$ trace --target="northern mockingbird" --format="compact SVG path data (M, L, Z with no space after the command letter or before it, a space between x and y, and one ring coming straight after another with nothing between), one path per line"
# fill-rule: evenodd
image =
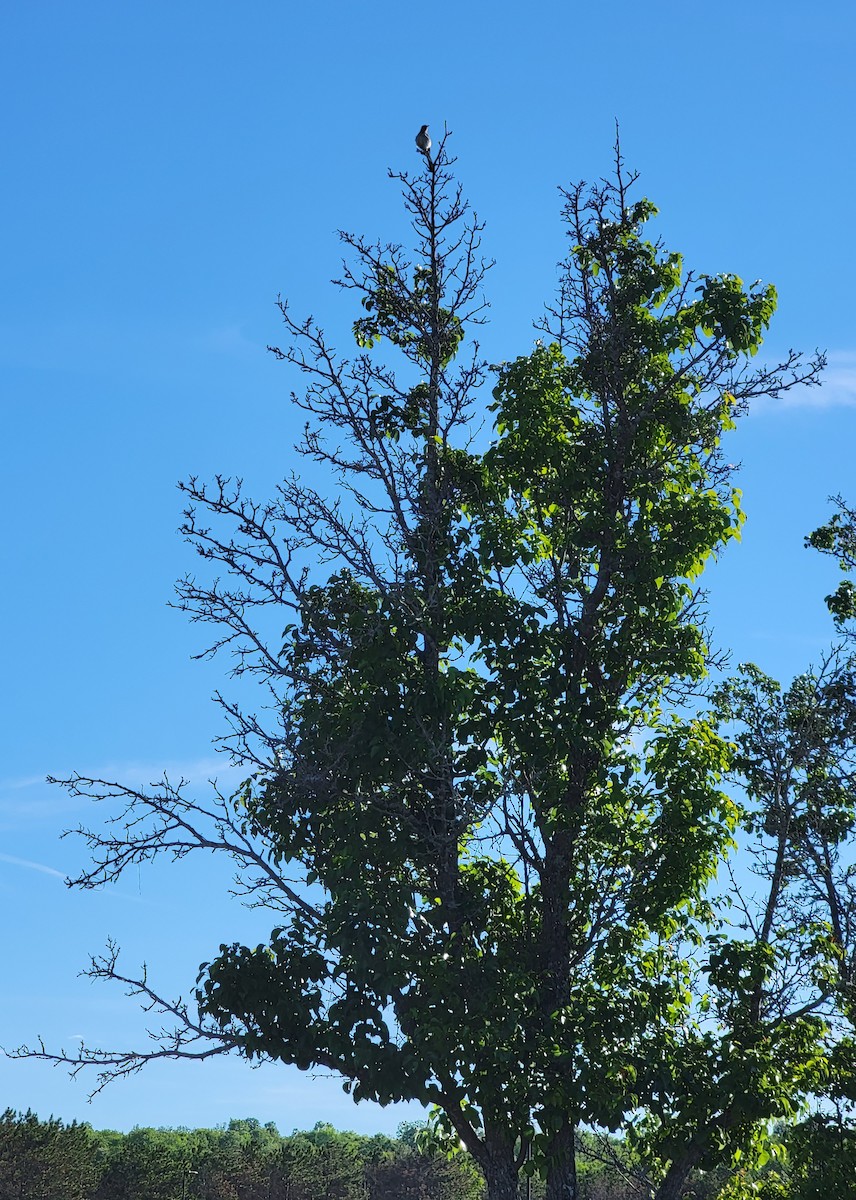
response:
M429 126L427 124L422 126L415 138L416 144L419 151L428 156L432 145L431 139L427 131Z

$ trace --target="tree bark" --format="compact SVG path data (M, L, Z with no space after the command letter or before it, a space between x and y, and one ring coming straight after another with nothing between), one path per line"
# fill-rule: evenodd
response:
M500 1149L486 1152L482 1157L481 1163L487 1187L487 1200L518 1200L518 1172L510 1152Z
M655 1194L655 1200L681 1200L688 1177L693 1168L697 1165L703 1155L701 1147L691 1145L687 1151L679 1158L672 1161L664 1179Z
M515 1156L515 1146L504 1123L496 1124L487 1119L482 1138L478 1147L474 1154L484 1174L487 1187L487 1200L518 1200L518 1184L520 1163Z
M576 1166L575 1127L568 1122L559 1131L550 1142L550 1162L547 1173L546 1188L546 1200L578 1200L578 1186Z

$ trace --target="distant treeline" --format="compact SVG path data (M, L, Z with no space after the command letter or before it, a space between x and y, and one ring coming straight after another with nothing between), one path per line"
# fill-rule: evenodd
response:
M311 1131L282 1136L273 1124L262 1125L254 1119L233 1120L224 1128L194 1130L138 1128L128 1133L95 1130L86 1124L39 1119L32 1111L21 1115L8 1108L0 1120L0 1200L484 1200L483 1178L468 1156L445 1157L420 1153L416 1143L420 1125L401 1125L397 1137L363 1136L320 1123ZM631 1193L607 1168L592 1162L585 1170L583 1200L630 1200ZM531 1181L531 1200L543 1198L543 1183L538 1178Z

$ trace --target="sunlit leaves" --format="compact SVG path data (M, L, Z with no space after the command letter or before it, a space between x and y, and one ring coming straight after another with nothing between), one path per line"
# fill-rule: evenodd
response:
M353 326L366 381L350 431L386 489L378 511L402 515L391 543L376 529L343 564L328 549L350 543L337 531L301 592L280 656L291 691L276 766L241 802L278 861L308 884L316 907L275 929L267 947L226 946L199 978L202 1009L242 1036L248 1053L340 1070L355 1097L439 1103L445 1137L531 1147L530 1170L554 1170L557 1140L570 1121L633 1128L634 1151L658 1169L694 1137L703 1164L748 1147L758 1121L789 1112L816 1056L817 1027L808 1018L773 1033L762 1027L751 999L771 971L764 946L720 937L709 891L744 815L721 786L733 756L709 714L686 715L711 663L696 581L712 558L739 534L743 514L719 450L753 385L734 368L757 352L775 306L775 292L728 275L692 277L680 257L643 236L654 205L629 201L619 184L567 195L573 237L554 334L496 370L486 446L438 422L446 369L459 349L465 323L444 287L451 278L427 229L428 260L413 269L394 248L368 253L361 314ZM366 365L382 345L400 352L416 374L407 387L391 386L392 372ZM405 184L418 229L432 192Z

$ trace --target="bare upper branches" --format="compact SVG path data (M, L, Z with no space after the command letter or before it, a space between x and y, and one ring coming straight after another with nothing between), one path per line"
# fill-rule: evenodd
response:
M153 1013L166 1023L147 1031L152 1047L113 1051L82 1045L73 1051L47 1049L41 1040L34 1046L22 1046L6 1053L11 1058L33 1058L66 1068L74 1079L82 1072L95 1070L95 1085L89 1094L90 1100L111 1082L137 1074L147 1064L163 1060L190 1060L199 1061L241 1049L241 1042L236 1033L198 1015L180 998L171 1000L161 995L149 984L145 968L136 976L128 976L119 967L119 948L110 940L104 954L91 957L89 966L82 974L93 980L117 983L125 989L125 994L139 1002L144 1012Z
M196 850L227 854L237 866L239 886L273 910L299 911L306 920L320 921L320 911L282 874L275 855L259 839L245 804L252 785L248 781L234 796L226 797L211 780L212 799L205 803L186 796L187 780L174 785L167 778L148 791L76 774L65 780L48 780L62 785L72 795L110 804L110 812L102 829L80 826L71 831L85 840L92 858L91 866L79 876L68 880L68 886L91 889L118 881L128 867L150 862L163 855L177 862Z

